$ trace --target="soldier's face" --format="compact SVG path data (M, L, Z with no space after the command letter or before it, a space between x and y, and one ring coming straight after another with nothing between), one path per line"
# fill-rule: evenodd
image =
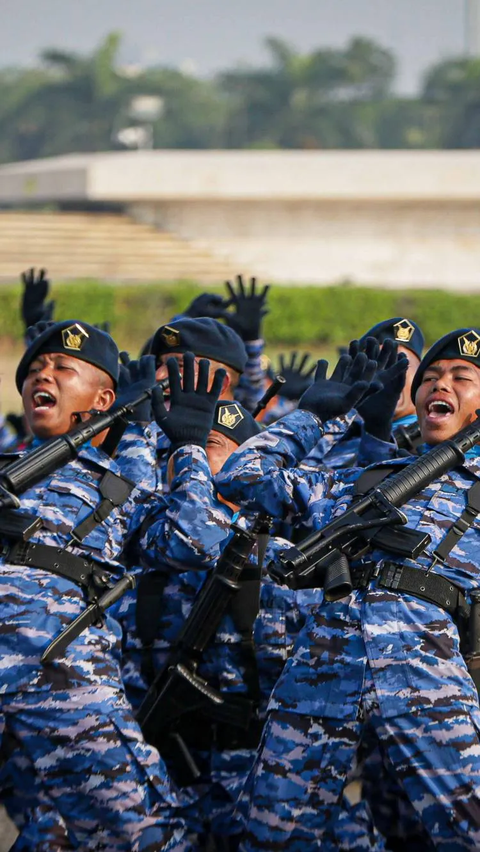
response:
M476 411L480 406L480 370L474 365L462 359L440 360L431 364L425 372L416 396L415 403L423 440L430 444L436 444L451 437L476 418Z
M395 411L395 417L396 419L415 413L415 407L411 399L411 388L414 376L421 361L416 354L399 344L397 352L406 354L409 364L406 374L406 379L404 388L401 393Z
M110 378L95 366L63 353L41 354L31 363L22 390L22 398L27 421L34 435L43 439L60 435L70 430L76 423L75 412L87 411L92 408L107 410L114 401L115 396Z
M232 440L222 433L212 430L209 435L206 446L206 452L210 468L212 475L216 475L221 469L226 461L234 450L238 449L238 445Z

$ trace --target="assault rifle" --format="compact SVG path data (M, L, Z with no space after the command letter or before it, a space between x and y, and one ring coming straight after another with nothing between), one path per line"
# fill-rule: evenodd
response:
M270 574L276 581L295 589L324 587L326 597L331 600L339 599L353 590L348 560L360 558L372 548L379 547L413 560L424 551L430 540L430 536L402 527L408 520L399 508L441 475L463 462L467 451L480 441L480 415L476 420L452 438L439 444L388 478L381 477L385 468L377 468L370 471L380 483L354 499L350 507L340 516L306 538L299 545L280 552L279 562L266 567Z
M214 688L198 674L197 669L201 655L215 634L231 600L241 589L241 576L256 543L258 534L265 528L265 521L258 521L249 532L236 524L232 526L234 533L213 570L198 593L191 610L176 640L170 656L155 678L137 714L137 719L148 742L161 747L162 741L169 726L185 713L192 711L204 712L213 719L243 728L247 728L253 707L244 697L239 701L233 696L224 695ZM259 574L262 566L258 566Z

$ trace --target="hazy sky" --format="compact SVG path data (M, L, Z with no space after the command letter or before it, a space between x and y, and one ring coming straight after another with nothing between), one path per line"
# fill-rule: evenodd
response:
M408 93L415 89L426 66L440 59L464 52L466 0L0 0L0 65L32 64L40 51L48 45L83 52L89 51L111 30L118 29L125 33L121 59L126 62L155 63L186 67L200 75L209 75L217 70L241 63L256 64L266 62L266 54L261 41L269 34L288 39L294 47L304 51L320 46L340 46L354 34L370 36L395 51L399 59L398 89Z

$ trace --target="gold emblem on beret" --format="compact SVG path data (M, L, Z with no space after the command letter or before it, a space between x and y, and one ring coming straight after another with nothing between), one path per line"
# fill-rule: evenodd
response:
M458 338L459 350L461 355L469 357L477 357L480 351L480 337L473 329Z
M62 339L64 348L67 349L77 351L81 350L85 342L89 337L88 333L85 330L79 323L75 323L74 325L62 330Z
M413 335L415 330L411 323L407 319L403 319L393 325L395 335L394 339L399 342L409 342Z
M224 405L219 408L218 416L217 420L218 424L232 430L244 419L244 415L237 404L233 404L229 405Z
M180 332L176 329L166 326L165 325L161 333L161 336L168 347L173 347L179 344L180 340Z

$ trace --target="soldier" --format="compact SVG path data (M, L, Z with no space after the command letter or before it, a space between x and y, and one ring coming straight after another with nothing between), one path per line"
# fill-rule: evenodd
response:
M153 337L150 346L150 352L155 357L157 381L168 379L167 360L171 357L176 358L182 370L184 352L194 352L197 366L199 358L209 358L211 365L211 381L215 369L221 366L226 372L220 396L224 399L232 401L247 362L247 355L244 344L236 332L214 318L181 318L159 328ZM166 472L166 465L169 449L169 441L167 435L162 434L158 435L158 460L164 471L164 486L168 487Z
M463 601L479 586L478 537L475 503L466 512L467 499L480 478L479 449L473 448L460 466L443 475L402 507L410 526L431 536L431 542L414 561L378 548L353 565L354 592L335 602L326 601L311 613L273 694L261 752L250 781L247 850L303 850L312 839L326 850L338 803L363 732L368 729L380 743L396 777L418 815L435 849L480 849L478 794L480 783L480 709L476 690L460 651L459 627ZM249 447L232 455L216 482L225 498L242 502L251 510L296 517L308 514L316 530L348 505L359 470L310 473L294 467L317 443L322 431L319 421L329 389L318 380L301 400L299 410L248 443ZM411 385L423 439L431 446L452 436L475 419L480 402L480 329L459 329L440 339L424 357ZM425 590L426 572L435 579L435 592ZM387 577L389 567L400 567L392 582ZM407 465L412 458L397 460Z
M31 808L36 786L42 790L39 807L53 805L64 822L73 848L129 850L186 850L177 799L157 752L144 742L122 688L120 676L120 631L115 620L107 616L104 624L91 627L78 637L59 660L41 666L40 656L53 637L84 608L85 598L123 574L122 553L126 543L152 565L163 559L173 565L186 561L200 566L216 559L221 538L207 495L204 472L208 469L204 448L224 374L218 371L209 390L208 362L200 361L195 383L192 356L187 356L183 388L176 364L171 365L170 379L178 391L169 415L156 393L156 411L174 449L173 481L168 503L162 496L156 461L156 435L152 427L133 422L123 438L114 460L97 446L86 445L75 460L29 489L22 497L22 510L42 519L42 528L26 543L5 540L0 561L3 613L0 641L0 723L2 749L17 748L6 756L16 791L25 796L25 808ZM85 323L70 320L50 325L31 342L17 369L16 382L23 399L25 413L37 443L67 431L90 410L107 410L114 402L118 371L118 349L109 335ZM208 540L211 552L201 552L192 537L192 511ZM147 359L138 389L132 388L133 397L154 382L154 364ZM139 420L151 421L150 410L136 412Z
M192 804L183 814L188 826L189 837L201 845L210 831L225 836L238 835L241 828L232 816L234 802L253 761L252 748L253 724L248 732L227 724L218 725L208 713L190 713L186 712L178 721L174 733L180 734L202 773L200 779L185 776L182 754L176 747L177 740L166 733L163 746L160 750L174 779L182 778ZM120 604L119 619L124 629L124 656L122 674L127 693L134 707L138 708L156 674L164 667L196 596L205 580L205 572L200 572L186 562L182 571L173 572L168 564L158 564L155 570L144 574L136 592L128 593ZM251 683L256 677L256 668L249 636L239 632L235 617L237 607L233 613L225 617L214 641L199 662L199 675L228 696L231 692L246 698L253 688L252 700L257 702L259 688ZM212 506L223 519L224 545L227 541L231 522L236 516L236 509L222 501L215 492L211 476L216 474L229 454L252 435L258 434L260 428L251 415L236 402L222 400L217 403L213 426L205 446L210 469L211 495ZM240 740L250 744L240 751ZM254 672L246 673L253 666Z

